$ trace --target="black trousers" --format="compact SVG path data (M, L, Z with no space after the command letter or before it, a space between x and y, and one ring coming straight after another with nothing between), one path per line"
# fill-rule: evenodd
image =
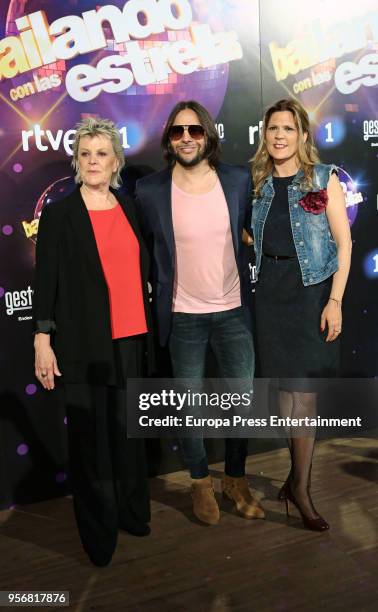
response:
M127 438L126 377L141 377L144 346L144 336L135 336L113 341L119 381L115 387L81 384L65 384L67 416L70 475L76 519L83 547L92 559L104 561L111 558L116 546L118 529L121 528L131 532L139 532L150 519L149 494L144 440Z

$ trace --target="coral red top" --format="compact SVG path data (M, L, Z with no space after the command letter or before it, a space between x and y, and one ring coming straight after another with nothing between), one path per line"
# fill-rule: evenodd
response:
M119 204L112 209L100 210L88 210L89 213L104 274L108 286L110 307L112 338L115 339L145 333L147 329L144 307L140 263L140 251L138 241L120 205Z

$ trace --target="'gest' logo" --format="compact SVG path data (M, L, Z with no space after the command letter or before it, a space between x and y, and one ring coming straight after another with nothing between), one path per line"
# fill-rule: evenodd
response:
M6 309L6 314L11 317L15 312L28 310L32 310L32 299L33 291L29 285L26 290L21 290L9 291L5 292L4 297ZM30 316L26 317L19 317L19 320L26 319L30 319L33 317Z
M378 137L378 120L364 120L363 123L363 137L364 141L368 141L370 139L377 139ZM378 142L372 142L370 143L372 147L377 146L378 146Z

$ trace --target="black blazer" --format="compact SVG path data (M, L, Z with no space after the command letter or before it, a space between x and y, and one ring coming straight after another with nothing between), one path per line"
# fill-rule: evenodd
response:
M151 174L138 180L136 186L136 203L142 230L148 246L152 260L151 267L152 274L151 279L153 290L153 305L158 325L160 343L163 347L168 339L171 326L174 274L175 251L171 196L172 178L172 170L168 168L162 171ZM242 240L242 229L250 227L251 201L252 183L249 169L242 166L235 166L221 163L216 168L228 206L233 244L241 285L241 297L242 305L249 307L244 310L250 324L250 313L251 293L248 268L246 264L246 247Z
M33 305L34 331L50 333L57 360L65 382L88 382L94 384L112 384L116 382L113 345L111 331L109 295L98 252L90 217L78 187L74 192L60 202L47 206L43 211L39 223L36 252L36 261ZM122 198L115 193L139 242L143 294L148 328L151 329L147 281L149 274L149 258L147 249L142 239L136 216L135 206L131 197Z

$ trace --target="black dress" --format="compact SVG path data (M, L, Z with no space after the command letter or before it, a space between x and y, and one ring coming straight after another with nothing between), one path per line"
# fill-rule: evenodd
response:
M320 329L321 313L329 298L332 282L332 276L316 285L304 286L291 230L287 188L294 177L273 177L273 184L275 193L264 228L261 268L256 288L255 302L257 346L261 377L280 378L280 388L292 391L315 391L318 387L310 378L324 378L336 375L339 365L339 339L326 343L327 329L322 333ZM275 259L266 255L286 256L287 259Z

